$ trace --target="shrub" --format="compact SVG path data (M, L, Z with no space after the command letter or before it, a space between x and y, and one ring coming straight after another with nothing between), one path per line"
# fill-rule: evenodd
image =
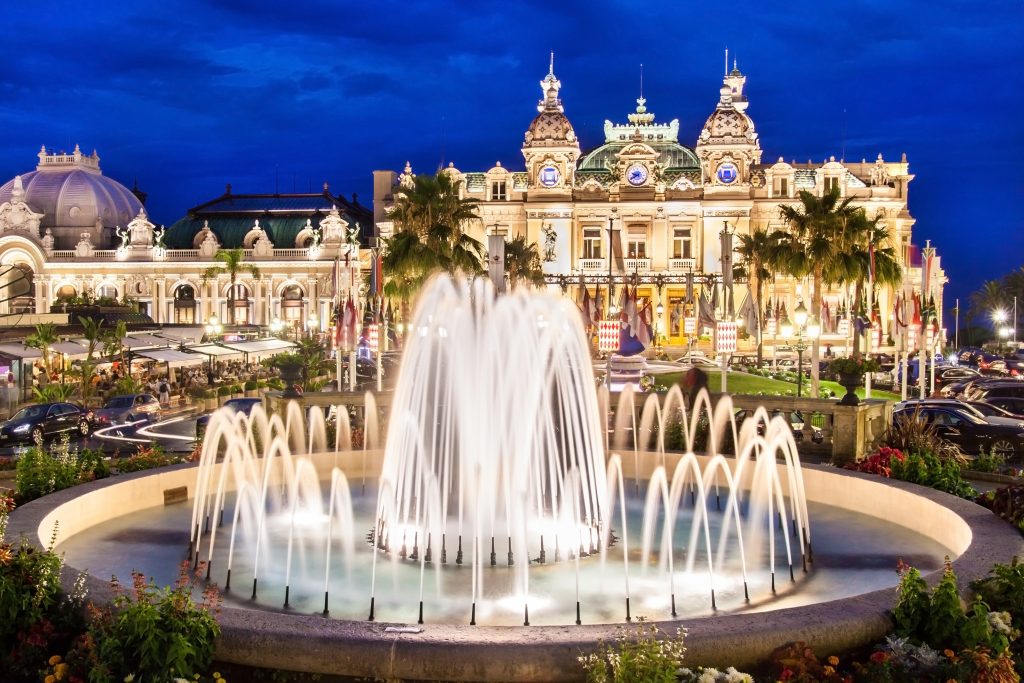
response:
M186 461L182 458L165 453L163 448L156 443L148 447L141 448L133 455L128 458L118 461L116 466L119 472L126 473L139 471L181 463Z
M964 480L959 462L948 459L941 459L929 452L910 454L901 460L891 459L890 464L892 478L927 486L948 493L972 500L976 498L977 492Z
M979 495L975 502L991 510L997 515L1015 526L1024 533L1024 486L1018 485L1012 485Z
M231 386L227 385L223 385L217 388L217 396L224 397L230 396L232 392Z
M685 653L684 638L685 630L678 628L676 637L658 637L662 633L654 626L641 626L634 635L622 629L614 644L603 643L596 653L578 657L585 671L587 683L625 683L642 681L646 683L675 683Z
M214 614L219 608L216 586L208 585L204 588L202 602L198 604L193 600L193 590L200 586L198 574L206 569L201 564L195 577L189 575L187 560L182 566L179 580L173 588L158 588L139 573L133 573L133 590L128 594L113 580L117 596L112 607L92 607L88 635L83 644L89 664L91 683L112 683L126 680L169 681L175 677L190 678L210 665L220 630Z
M860 462L847 464L846 468L851 470L873 474L885 477L890 477L892 473L892 459L902 462L905 460L904 454L897 449L889 447L881 447L872 455Z
M0 542L0 671L4 672L4 681L40 681L38 673L40 665L50 653L56 650L65 651L75 636L84 628L81 614L84 580L84 575L80 576L71 596L61 592L59 577L61 568L61 559L50 550L38 550L24 541L16 542ZM10 497L0 497L0 537L6 531L7 517L16 504Z
M231 393L234 394L242 393L243 389L242 385L238 384L235 384L231 385Z
M17 460L15 484L15 498L21 504L56 491L99 478L109 477L109 469L101 451L86 449L80 452L69 450L67 438L65 438L55 443L49 451L40 446L31 447Z
M965 469L981 472L994 473L1000 471L1006 463L1006 459L1004 455L997 453L987 454L983 452L972 462L966 464Z
M259 384L257 380L253 379L250 379L245 382L244 386L244 390L251 391L255 390L259 388Z
M962 454L957 446L942 438L938 433L936 427L919 418L917 411L911 415L900 415L896 417L892 426L885 435L884 439L887 444L907 454L932 453L943 459L953 459L960 463L965 462Z

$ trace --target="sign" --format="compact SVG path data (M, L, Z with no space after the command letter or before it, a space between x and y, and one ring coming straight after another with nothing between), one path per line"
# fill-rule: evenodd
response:
M735 352L737 348L737 325L735 322L717 321L714 330L714 348L716 353L723 353L730 354Z
M839 320L837 332L839 336L845 337L849 337L850 331L850 320L847 318L843 318Z
M697 317L685 317L684 320L684 334L689 336L695 334L697 330Z
M621 324L619 320L603 320L598 322L598 350L601 352L612 352L618 350L620 343L620 338Z
M367 337L367 345L371 353L377 353L379 348L379 324L372 324L368 326Z
M777 334L778 324L775 318L771 318L767 320L766 327L767 334L774 337Z

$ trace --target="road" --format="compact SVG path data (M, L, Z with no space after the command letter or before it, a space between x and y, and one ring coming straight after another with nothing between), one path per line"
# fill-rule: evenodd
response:
M152 424L142 423L132 426L123 426L101 429L87 437L81 437L73 433L69 443L72 449L99 448L109 455L119 452L123 455L132 454L137 446L156 443L163 447L165 451L172 453L190 453L195 445L195 431L196 415L187 416L175 417ZM0 456L16 455L26 449L26 444L15 446L0 447Z

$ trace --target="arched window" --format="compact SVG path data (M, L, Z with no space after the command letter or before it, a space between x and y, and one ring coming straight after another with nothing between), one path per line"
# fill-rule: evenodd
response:
M0 266L0 299L6 304L4 312L21 313L35 313L35 298L34 273L31 267L23 262L17 264Z
M290 325L297 321L301 324L303 317L303 290L297 285L293 284L285 287L282 293L282 302L283 316L286 322Z
M190 285L185 284L177 287L174 292L174 314L175 322L181 324L194 324L195 320L195 313L196 305L194 288Z
M229 318L236 324L249 324L249 290L245 285L239 284L235 284L233 288L229 287L229 302L233 309L233 318Z
M67 284L62 286L57 290L55 299L60 300L69 300L75 298L78 294L76 288L71 285Z
M110 284L103 284L96 288L96 297L102 299L106 299L117 300L117 291L115 286Z

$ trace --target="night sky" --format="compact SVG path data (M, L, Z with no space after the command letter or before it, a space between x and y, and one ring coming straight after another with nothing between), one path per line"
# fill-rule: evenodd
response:
M497 160L516 171L522 169L521 147L553 49L565 107L585 150L602 143L604 119L622 122L635 105L642 62L648 108L663 122L679 117L682 142L691 147L717 101L726 46L748 79L749 112L760 134L764 161L838 158L898 160L905 151L916 177L909 190L915 242L932 239L951 278L947 301L968 295L982 280L1002 276L1024 263L1022 229L1024 6L1019 0L980 3L906 0L878 2L548 2L459 3L392 1L186 2L17 2L4 5L0 63L0 182L34 168L39 147L99 151L104 174L149 192L148 209L155 221L170 224L195 205L220 195L229 181L235 192L317 191L326 179L332 191L372 203L372 170L401 169L407 159L419 173L453 162L463 171L487 170Z

